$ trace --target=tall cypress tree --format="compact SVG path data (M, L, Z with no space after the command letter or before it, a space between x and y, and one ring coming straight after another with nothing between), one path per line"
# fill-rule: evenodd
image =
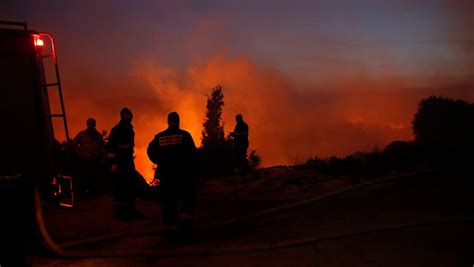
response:
M224 124L222 121L222 110L224 105L222 88L219 84L217 87L213 88L210 96L208 96L207 105L206 118L203 124L202 137L202 145L200 149L201 161L201 173L205 176L217 176L230 174L233 170L233 148L231 143L225 139L224 132Z
M202 148L207 149L213 149L217 148L225 143L224 130L224 126L222 122L222 109L224 105L224 97L222 93L222 88L219 84L217 87L213 88L210 96L208 96L207 104L206 119L203 125L204 129L202 131Z

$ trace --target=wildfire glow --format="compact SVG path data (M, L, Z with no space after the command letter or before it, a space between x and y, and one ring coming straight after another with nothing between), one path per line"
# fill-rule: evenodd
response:
M275 71L259 67L246 57L228 58L218 55L199 65L195 65L182 72L145 61L137 63L132 71L134 79L147 88L147 94L143 97L123 97L112 101L91 99L85 96L71 98L67 103L72 133L77 132L85 127L85 120L89 117L96 117L98 129L110 129L118 122L120 109L125 106L131 108L134 113L135 144L135 161L137 169L149 182L153 180L153 166L146 154L147 145L157 133L167 128L166 117L169 112L177 111L181 118L181 128L190 132L197 146L200 146L202 125L205 117L206 103L210 90L218 84L222 85L225 103L222 116L226 135L233 130L235 123L235 114L242 113L250 128L250 151L254 149L263 157L263 166L286 164L296 156L303 160L313 156L343 156L359 151L368 151L376 145L382 148L394 140L408 140L412 138L411 121L419 100L437 92L427 91L386 90L378 84L373 85L373 89L335 90L331 94L323 93L299 93L294 86ZM390 88L397 88L398 84L391 80ZM139 89L131 87L130 92Z

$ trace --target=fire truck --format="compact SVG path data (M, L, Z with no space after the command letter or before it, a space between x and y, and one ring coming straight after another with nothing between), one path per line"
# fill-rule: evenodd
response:
M51 34L29 30L26 23L0 21L0 110L1 114L0 157L0 265L15 265L15 260L22 259L27 252L31 240L36 240L52 252L60 254L61 250L52 240L49 236L42 220L41 203L41 192L50 185L52 181L63 177L58 175L57 167L54 161L55 131L56 125L61 124L66 141L69 140L69 136L56 51L54 40ZM58 106L57 111L52 112L52 102ZM61 203L68 206L72 203ZM53 96L59 98L53 100Z

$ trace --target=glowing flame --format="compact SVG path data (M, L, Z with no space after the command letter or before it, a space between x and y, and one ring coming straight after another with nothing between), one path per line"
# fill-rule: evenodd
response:
M402 130L408 127L403 123L390 123L389 127L393 130Z

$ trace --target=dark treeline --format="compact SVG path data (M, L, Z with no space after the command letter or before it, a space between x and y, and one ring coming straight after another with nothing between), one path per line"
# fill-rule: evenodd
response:
M376 176L394 172L425 169L442 169L454 172L465 172L473 162L474 142L474 105L462 100L455 100L440 96L432 96L420 101L418 109L412 120L412 128L415 139L411 141L394 141L381 151L376 148L372 152L354 154L343 158L332 157L324 159L316 157L307 161L301 168L315 168L326 174L335 175L366 176Z

